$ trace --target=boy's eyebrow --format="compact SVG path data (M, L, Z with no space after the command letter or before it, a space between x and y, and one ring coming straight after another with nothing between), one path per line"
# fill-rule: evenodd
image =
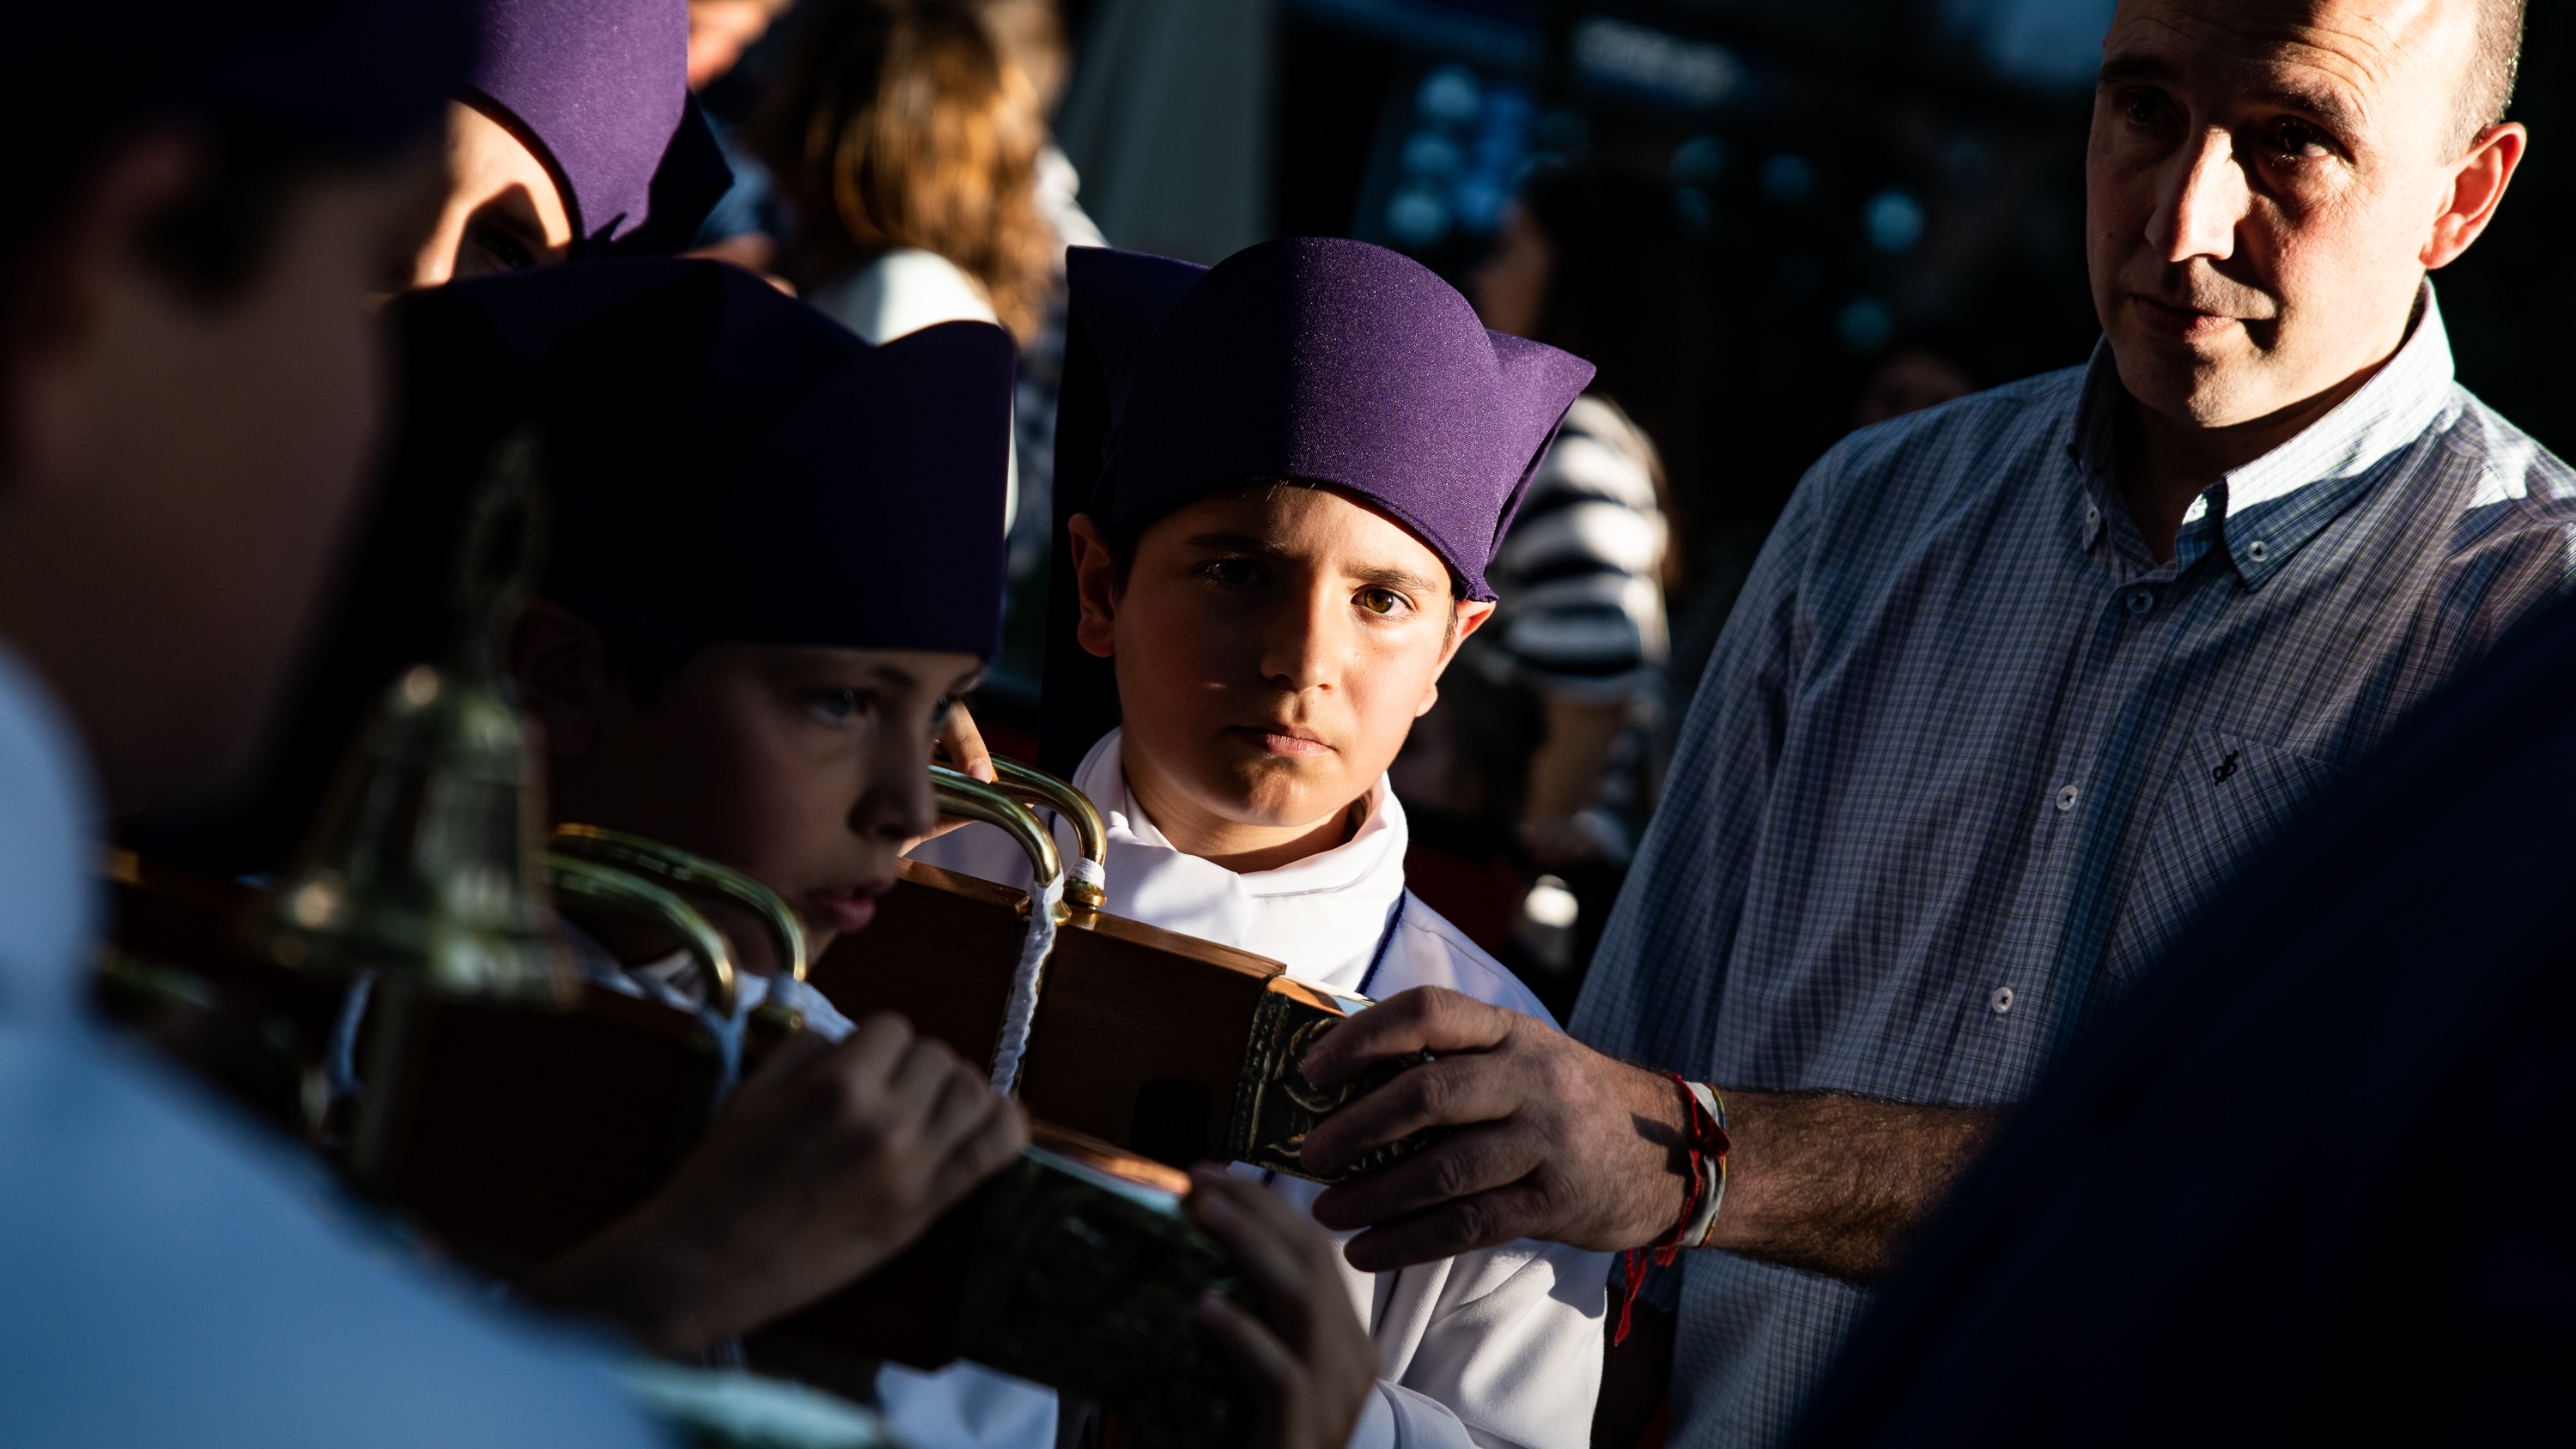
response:
M1184 548L1207 553L1235 553L1267 558L1285 558L1283 551L1270 541L1246 534L1219 531L1192 535L1183 541ZM1344 576L1367 585L1421 591L1446 586L1446 578L1435 580L1398 565L1361 566L1341 569Z

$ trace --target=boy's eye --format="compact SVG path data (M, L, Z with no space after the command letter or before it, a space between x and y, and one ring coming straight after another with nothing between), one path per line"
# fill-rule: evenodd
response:
M807 708L818 718L829 724L841 724L874 711L876 700L873 692L859 689L815 691L807 696Z
M1356 602L1366 611L1380 615L1391 615L1408 606L1408 601L1400 594L1390 589L1373 588L1360 591L1355 597Z
M477 223L469 234L472 244L482 249L502 269L510 271L528 270L535 266L536 259L533 253L519 238L500 227L487 223Z
M1203 565L1202 574L1218 585L1231 588L1247 587L1260 582L1261 572L1257 565L1245 559L1218 559Z

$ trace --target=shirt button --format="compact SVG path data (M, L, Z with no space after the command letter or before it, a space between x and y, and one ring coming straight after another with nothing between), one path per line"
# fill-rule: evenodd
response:
M1992 1011L1998 1015L2009 1014L2015 999L2015 994L2009 986L1999 986L1990 993L1989 1004Z
M2267 543L2261 540L2257 540L2250 543L2247 548L2247 555L2253 561L2258 563L2267 559L2269 551Z
M2131 614L2141 616L2147 614L2154 608L2156 600L2153 590L2141 588L2130 593L2126 600L2126 607Z
M2058 790L2056 797L2057 808L2062 812L2073 810L2080 793L2077 786L2070 784Z
M2085 518L2088 529L2096 529L2101 525L2102 515L2098 505L2088 504L2085 511Z

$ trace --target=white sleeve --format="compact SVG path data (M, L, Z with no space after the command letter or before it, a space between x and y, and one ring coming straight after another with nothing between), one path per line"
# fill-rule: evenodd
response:
M1416 1420L1424 1413L1442 1413L1459 1422L1455 1434L1481 1446L1509 1445L1517 1449L1589 1449L1591 1419L1599 1391L1610 1255L1524 1240L1452 1258L1427 1304L1398 1288L1379 1321L1376 1339L1401 1360L1392 1375L1392 1386L1406 1392ZM1450 1444L1461 1440L1403 1438L1398 1443Z
M1375 1385L1349 1442L1349 1449L1478 1449L1478 1441L1446 1406L1401 1386L1382 1381Z
M1053 1449L1056 1437L1057 1399L1054 1391L962 1359L936 1371L919 1371L888 1362L880 1367L875 1385L881 1415L896 1441L913 1449Z

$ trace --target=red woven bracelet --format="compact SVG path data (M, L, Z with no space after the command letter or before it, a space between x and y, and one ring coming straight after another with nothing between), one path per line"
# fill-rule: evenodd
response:
M1704 1247L1724 1190L1727 1159L1731 1151L1731 1140L1724 1120L1722 1100L1711 1090L1708 1098L1717 1105L1714 1114L1689 1081L1676 1072L1668 1074L1684 1100L1689 1136L1685 1204L1673 1229L1647 1248L1626 1250L1619 1318L1613 1337L1613 1347L1623 1343L1631 1330L1634 1301L1644 1282L1650 1255L1655 1266L1670 1266L1680 1247ZM1685 1241L1697 1227L1694 1241Z

